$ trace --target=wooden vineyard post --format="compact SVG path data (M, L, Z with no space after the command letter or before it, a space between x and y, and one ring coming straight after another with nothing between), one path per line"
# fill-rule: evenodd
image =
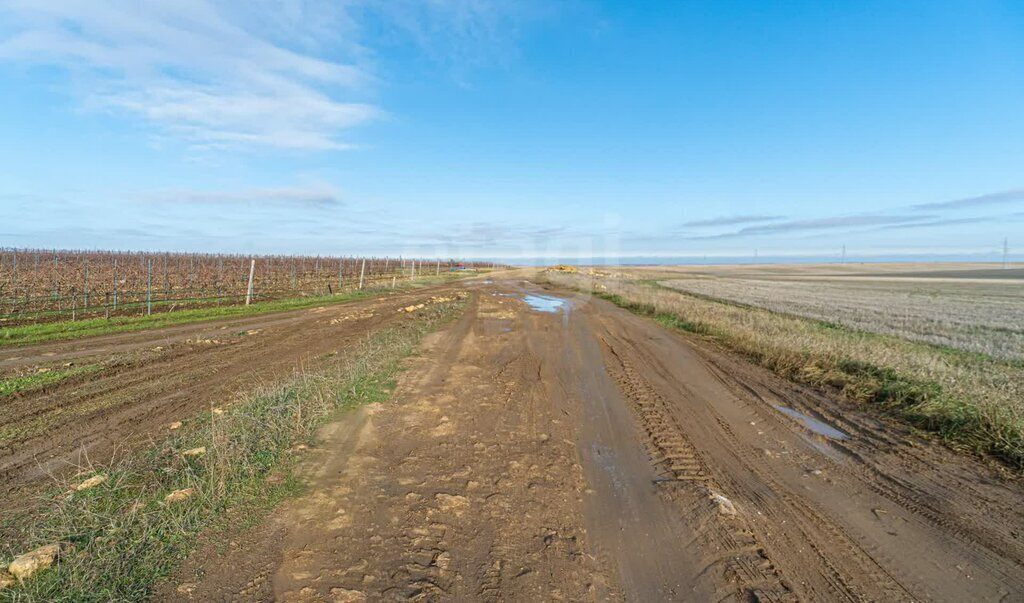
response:
M438 258L436 266L436 276L439 276L440 272L440 261Z
M147 316L151 315L152 287L152 260L147 257Z
M17 252L16 249L13 253L12 287L11 298L11 313L14 314L16 310L17 298Z
M366 264L366 260L363 258L361 266L359 284L359 289L361 290L363 289L364 279Z
M343 289L343 261L339 259L338 268L338 290L340 294Z
M393 275L392 283L391 288L393 290L395 289L397 277Z
M416 261L414 259L412 260L411 261L411 267L410 280L414 280L415 278Z
M253 292L253 286L255 263L255 259L251 260L251 261L246 298L245 305L250 305Z
M118 285L117 262L116 257L113 261L113 270L114 274L113 279L113 309L116 313L117 307L117 293Z

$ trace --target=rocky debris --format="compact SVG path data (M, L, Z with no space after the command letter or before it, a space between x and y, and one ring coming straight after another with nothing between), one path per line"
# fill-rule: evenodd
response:
M108 480L108 476L101 474L89 478L78 484L73 487L73 490L77 491L81 491L89 489L101 484Z
M186 450L182 452L182 456L187 457L196 457L204 455L206 452L206 447L202 446Z
M433 296L426 302L408 306L399 309L398 312L402 312L411 313L424 308L429 305L451 302L464 299L468 296L465 292L459 292L451 296Z
M245 332L246 335L250 336L258 334L262 332L262 329L251 329L246 331Z
M367 599L366 595L362 592L339 587L335 587L330 589L331 603L360 603L366 601Z
M718 508L718 512L722 515L729 516L737 516L737 511L735 505L729 499L722 495L717 493L711 492L710 495L711 500L715 502Z
M186 339L186 343L190 344L213 345L219 345L228 343L222 340L209 338L207 339Z
M462 514L469 504L469 500L465 497L460 495L453 495L445 493L436 493L435 499L442 511L452 513L458 516Z
M366 313L350 314L334 318L329 321L329 324L334 325L353 320L362 320L372 318L376 314L371 311Z
M176 591L181 594L190 595L196 589L198 585L192 582L187 582L179 584L176 588Z
M220 415L224 414L224 410L222 408L216 407L212 407L211 411L213 415Z
M173 491L164 497L164 503L176 503L187 499L196 493L196 488L186 488Z
M60 544L55 543L40 547L34 550L16 557L8 566L9 573L20 581L24 581L40 570L45 569L51 566L57 558L60 551Z
M169 424L168 427L169 430L176 430L182 427L183 423L180 421L176 421Z

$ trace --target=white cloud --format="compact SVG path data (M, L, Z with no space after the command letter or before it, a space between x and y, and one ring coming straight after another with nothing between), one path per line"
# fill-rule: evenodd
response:
M374 69L375 52L359 38L373 31L375 44L411 43L421 55L456 70L482 62L499 61L512 49L518 21L533 2L505 0L257 0L238 2L229 0L0 0L0 61L22 65L59 67L72 76L72 90L86 109L130 115L156 126L160 132L184 139L195 148L266 148L320 150L347 148L346 131L384 115L370 100L378 82Z
M303 186L258 188L243 190L223 190L219 191L187 189L179 189L165 190L142 196L141 200L165 203L237 203L241 202L301 204L310 205L336 205L341 203L341 192L333 186L323 184Z
M144 3L109 0L5 0L0 9L0 61L61 67L70 73L86 108L135 115L198 147L264 147L314 150L344 148L344 131L381 115L379 108L361 101L373 83L373 76L354 60L361 52L352 28L343 26L341 17L332 21L341 27L329 38L327 32L312 26L300 35L293 23L260 30L260 23L274 22L279 13L301 20L303 2L240 4L233 9L212 0L148 0ZM330 51L322 57L300 47ZM348 62L333 57L349 55Z

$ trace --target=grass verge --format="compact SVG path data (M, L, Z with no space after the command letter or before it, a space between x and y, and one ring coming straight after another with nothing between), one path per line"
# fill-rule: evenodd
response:
M266 388L219 412L213 410L192 418L170 436L146 450L126 455L114 465L88 467L77 479L53 490L31 514L3 517L0 561L8 561L13 555L48 543L63 543L59 563L17 586L0 590L0 601L136 601L150 597L153 583L167 575L192 549L201 530L222 528L228 509L233 517L259 516L299 489L291 471L295 463L294 445L312 440L317 427L338 410L387 399L393 390L404 357L412 353L422 336L458 315L461 303L431 305L405 323L375 333L345 354L322 359L314 370L296 376L287 383ZM83 491L73 491L73 483L96 475L105 476L105 482ZM165 499L171 492L189 493L177 503Z
M707 337L790 380L814 386L832 389L851 399L867 403L922 430L934 433L952 446L994 456L1018 470L1024 470L1024 368L1019 363L1004 361L977 354L851 329L831 324L691 295L651 283L612 277L600 277L549 273L545 276L550 283L594 294L632 311L652 318L668 327Z

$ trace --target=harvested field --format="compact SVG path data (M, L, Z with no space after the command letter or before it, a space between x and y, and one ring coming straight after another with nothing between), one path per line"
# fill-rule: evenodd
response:
M694 294L842 325L847 327L975 352L1003 359L1024 359L1024 279L983 279L921 276L888 276L884 278L865 276L776 277L771 279L716 277L660 280L664 286Z

